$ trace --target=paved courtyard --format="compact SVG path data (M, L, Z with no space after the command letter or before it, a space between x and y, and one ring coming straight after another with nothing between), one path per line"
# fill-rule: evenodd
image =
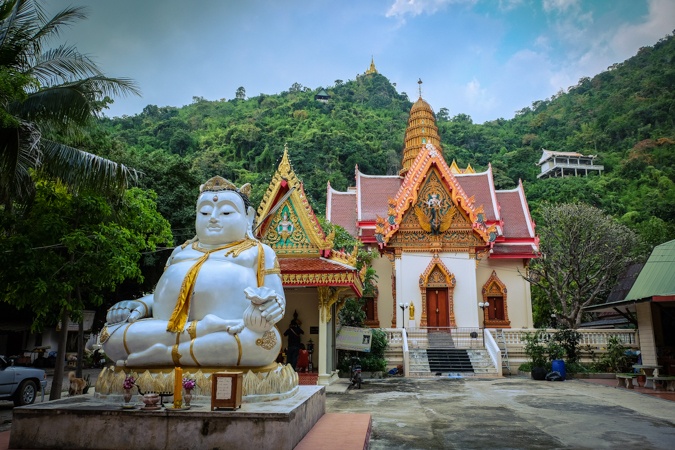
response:
M560 382L533 381L527 378L514 377L498 379L389 379L367 382L360 391L351 389L344 394L327 395L327 412L368 412L372 414L373 430L370 443L372 449L590 449L608 448L675 449L675 402L649 396L632 391L575 380Z
M558 382L534 381L521 376L497 379L464 378L404 379L367 380L361 390L346 389L345 380L327 390L327 412L368 413L372 414L373 426L370 444L372 449L612 449L620 448L675 449L675 402L633 391L577 380ZM10 402L0 402L0 436L7 443L7 432L11 429L12 407ZM340 442L329 443L325 448L340 448Z

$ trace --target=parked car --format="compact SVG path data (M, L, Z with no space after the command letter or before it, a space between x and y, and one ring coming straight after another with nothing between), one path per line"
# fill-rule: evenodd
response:
M12 400L17 407L34 403L40 390L43 392L47 384L47 376L44 370L36 368L19 366L15 366L12 361L4 356L0 355L0 400Z

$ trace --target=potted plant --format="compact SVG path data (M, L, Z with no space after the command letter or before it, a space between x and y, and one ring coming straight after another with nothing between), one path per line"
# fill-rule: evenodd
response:
M524 337L525 343L525 353L531 363L531 377L536 380L544 380L546 376L547 370L546 366L547 362L546 347L544 343L543 331L539 330L534 333L526 333Z

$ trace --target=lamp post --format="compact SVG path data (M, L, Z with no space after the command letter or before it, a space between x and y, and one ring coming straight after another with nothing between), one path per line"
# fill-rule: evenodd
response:
M485 319L485 312L484 314L485 308L489 308L489 303L490 302L487 301L483 302L479 302L478 305L481 309L482 313L482 316L481 337L483 341L483 347L484 345L484 339Z
M408 309L409 305L408 303L399 303L399 307L401 308L402 312L402 324L404 330L405 328L405 310Z

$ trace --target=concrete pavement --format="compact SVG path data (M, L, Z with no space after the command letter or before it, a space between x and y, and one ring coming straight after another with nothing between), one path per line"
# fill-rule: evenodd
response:
M345 395L327 395L326 412L372 413L373 429L370 443L372 449L590 449L610 448L673 449L675 442L675 402L627 390L575 380L560 382L535 381L522 376L496 379L464 378L407 379L395 378L368 381L361 390L350 389Z
M482 379L474 377L459 379L439 378L429 379L391 378L380 380L365 380L362 390L349 389L346 381L342 380L327 389L326 413L368 413L372 415L371 449L588 449L609 448L672 449L675 442L675 402L629 390L575 380L560 382L535 381L524 377ZM327 442L322 448L342 448L339 442ZM0 433L0 450L4 439L9 433Z

